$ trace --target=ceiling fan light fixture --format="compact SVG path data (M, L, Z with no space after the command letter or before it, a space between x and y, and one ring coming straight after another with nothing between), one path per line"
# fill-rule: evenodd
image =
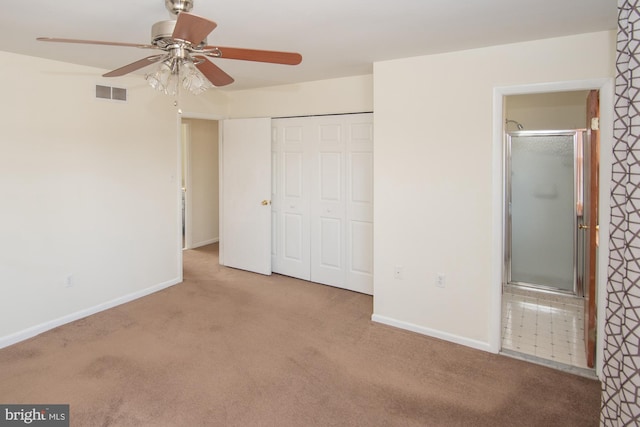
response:
M193 61L186 61L181 68L181 77L180 79L184 88L188 90L195 95L200 94L213 87L213 86L205 76L198 70Z
M119 46L161 50L163 53L146 57L103 74L103 77L118 77L126 75L154 63L159 63L155 70L145 76L150 86L166 94L177 95L181 86L195 94L199 94L212 87L222 87L233 83L234 79L214 63L211 59L218 58L288 65L298 65L302 60L302 56L298 53L227 47L216 47L207 45L207 37L217 25L214 21L190 13L194 0L165 0L165 6L176 18L155 23L152 27L151 44L145 44L45 37L38 37L38 41L87 44L106 46Z
M160 63L154 72L145 75L145 77L149 85L153 88L168 95L174 96L178 94L180 85L195 95L200 94L214 86L209 81L196 67L194 58L189 55L184 49L177 48L171 51Z
M159 65L154 72L144 75L149 85L153 88L168 95L176 95L178 91L177 88L177 77L178 72L175 59L176 58L168 57L161 61Z
M167 62L167 59L164 59L159 65L155 71L151 73L145 75L146 80L151 87L157 90L169 94L170 82L172 78L172 74L170 66Z

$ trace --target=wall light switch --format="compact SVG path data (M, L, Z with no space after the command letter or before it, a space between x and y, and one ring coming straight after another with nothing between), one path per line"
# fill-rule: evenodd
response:
M394 278L398 280L402 280L404 277L404 271L402 266L395 266L394 269Z

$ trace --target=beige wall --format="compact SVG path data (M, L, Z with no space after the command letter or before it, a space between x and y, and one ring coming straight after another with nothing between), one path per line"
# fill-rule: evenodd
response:
M229 117L236 118L261 117L278 117L363 112L370 112L373 108L372 75L366 75L296 84L270 87L259 89L231 92L227 94L229 102L228 107Z
M187 117L194 117L210 119L220 119L227 116L228 105L229 101L227 92L213 88L199 95L193 95L185 91L181 92L181 97L179 103L179 110Z
M457 52L374 63L374 109L375 113L374 174L374 319L479 348L489 349L494 317L492 296L496 288L494 267L499 260L494 259L495 216L500 214L501 204L494 201L494 177L501 172L494 150L493 94L496 87L605 78L614 76L615 35L611 31ZM435 287L435 278L440 272L446 275L446 288ZM394 280L393 270L396 265L404 267L404 280Z
M0 199L3 207L0 231L0 347L56 325L178 282L181 276L178 254L179 238L177 202L179 191L176 114L172 99L151 90L137 76L110 80L100 78L102 70L0 52L0 79L4 82L0 104ZM94 99L96 83L128 88L128 102L117 102Z

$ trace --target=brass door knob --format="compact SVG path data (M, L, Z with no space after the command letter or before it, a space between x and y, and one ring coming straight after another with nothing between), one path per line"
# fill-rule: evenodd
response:
M264 206L269 205L271 202L268 200L264 200L260 203Z

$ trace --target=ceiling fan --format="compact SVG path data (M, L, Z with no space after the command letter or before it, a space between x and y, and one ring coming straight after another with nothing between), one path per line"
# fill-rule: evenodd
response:
M211 20L189 13L193 7L193 0L165 0L165 6L170 13L177 16L176 19L157 22L151 27L152 38L150 44L142 44L115 42L45 37L36 38L40 41L117 46L160 50L164 53L149 56L104 74L103 77L115 77L122 76L157 62L161 63L155 72L147 74L146 78L150 85L156 89L171 95L177 94L180 85L197 95L214 85L219 87L233 83L234 79L211 61L208 58L221 58L289 65L298 65L302 60L302 56L298 53L249 49L207 45L207 36L218 25Z

